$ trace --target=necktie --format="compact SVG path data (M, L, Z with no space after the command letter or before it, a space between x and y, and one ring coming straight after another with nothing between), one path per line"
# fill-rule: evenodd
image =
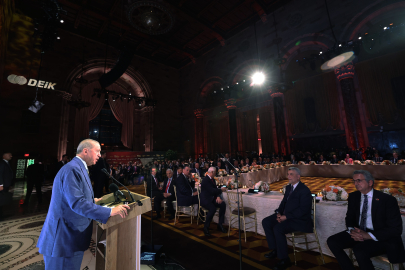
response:
M287 198L287 201L294 190L294 186L291 186L291 190Z
M367 195L364 195L364 199L362 211L361 215L360 228L361 230L366 231L367 227L367 223L366 222L367 218L368 204L368 199Z
M158 185L157 179L154 177L154 181L156 182L156 185Z
M171 179L169 179L167 185L165 192L166 193L168 193L169 188L171 183Z

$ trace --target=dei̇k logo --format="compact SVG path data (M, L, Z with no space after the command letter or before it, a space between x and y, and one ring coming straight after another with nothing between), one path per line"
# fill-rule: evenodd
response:
M37 86L40 88L55 90L54 87L57 84L40 80L31 79L27 80L25 77L16 75L12 74L14 75L9 75L7 78L10 83L15 84L22 85L26 84L29 86Z

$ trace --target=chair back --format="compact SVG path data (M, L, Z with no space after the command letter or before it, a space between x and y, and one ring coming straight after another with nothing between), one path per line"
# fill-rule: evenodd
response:
M230 209L230 212L232 212L234 208L235 209L237 210L238 208L238 193L239 193L239 207L242 215L244 215L243 206L243 202L242 193L240 192L229 192L228 191L226 192L228 199L228 205Z
M199 185L197 186L197 190L198 198L199 206L201 206L200 200L201 186Z
M312 201L311 213L311 217L313 224L313 228L315 232L316 226L316 196L313 196Z

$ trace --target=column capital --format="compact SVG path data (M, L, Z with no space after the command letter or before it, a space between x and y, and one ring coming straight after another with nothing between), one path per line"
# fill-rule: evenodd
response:
M272 92L272 90L270 89L268 90L272 98L278 97L282 97L285 95L281 92Z
M195 114L197 118L203 118L204 117L203 110L204 109L196 109L194 110L194 114Z
M237 108L236 105L237 100L235 98L231 98L229 99L224 101L226 106L228 110L231 109L235 109Z
M353 62L349 62L349 63L341 67L335 69L334 71L336 76L339 81L345 79L349 78L353 78L354 76L355 69L354 68Z

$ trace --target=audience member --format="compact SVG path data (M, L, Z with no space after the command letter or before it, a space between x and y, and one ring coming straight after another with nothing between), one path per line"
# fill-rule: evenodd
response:
M277 257L281 260L273 269L275 270L286 269L292 265L288 255L287 241L285 234L290 233L294 231L298 231L311 233L313 230L311 215L312 201L312 196L310 190L304 183L300 182L300 170L296 167L290 167L288 170L288 176L289 184L286 189L283 199L280 204L279 208L275 210L275 214L265 218L262 222L268 244L268 246L272 251L264 256L269 259Z
M38 203L42 203L42 193L41 188L44 177L45 170L44 169L44 165L41 163L37 157L32 165L28 166L26 171L27 181L27 191L26 196L24 201L24 205L28 205L32 191L35 185L36 190L36 194Z
M62 160L57 163L56 169L56 173L59 172L59 171L64 165L68 163L68 155L64 154L62 157Z
M404 247L401 236L403 229L403 225L400 212L397 201L394 197L374 189L374 178L369 171L362 170L358 170L353 172L353 181L357 191L350 193L348 199L348 204L346 216L346 222L347 230L331 236L328 238L327 243L330 249L338 261L342 269L346 270L355 269L354 265L344 250L351 247L359 265L360 269L375 269L370 259L371 257L383 254L387 254L389 262L394 263L403 263L405 260L405 254Z
M195 182L190 176L190 167L186 164L183 169L183 173L181 174L175 179L177 195L177 205L180 206L190 206L194 204L198 204L198 202L197 191L194 190L195 186Z
M218 208L220 208L219 213L219 218L217 227L220 232L226 233L227 231L223 228L222 224L224 223L224 217L226 209L226 205L224 201L219 196L221 193L226 191L226 187L219 189L216 186L214 178L216 171L215 167L211 167L208 171L207 175L202 181L201 186L200 201L201 205L209 211L206 218L203 231L206 236L211 236L209 229L212 219Z

